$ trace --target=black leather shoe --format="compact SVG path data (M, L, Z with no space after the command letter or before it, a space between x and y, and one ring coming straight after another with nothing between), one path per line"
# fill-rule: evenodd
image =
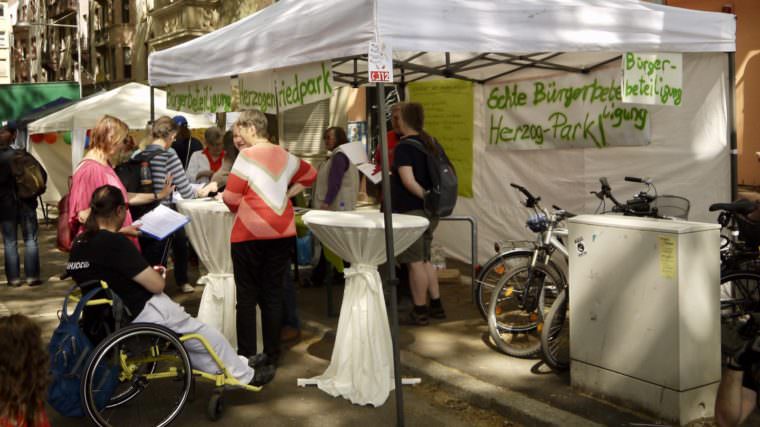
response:
M253 386L259 387L264 385L270 382L274 379L276 371L276 367L273 365L263 365L253 369L255 369L253 378L249 384Z
M248 363L249 367L251 367L255 369L261 366L269 364L268 356L266 354L262 352L257 354L253 356L248 359Z

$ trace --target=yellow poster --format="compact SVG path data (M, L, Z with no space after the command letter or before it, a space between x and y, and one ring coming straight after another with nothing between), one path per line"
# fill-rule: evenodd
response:
M452 79L423 82L416 82L408 84L409 100L424 105L425 121L425 130L439 141L453 164L457 174L459 186L459 196L472 197L473 142L473 91L471 82Z
M659 258L660 272L662 277L670 279L674 279L677 271L677 243L675 237L659 236L658 237Z

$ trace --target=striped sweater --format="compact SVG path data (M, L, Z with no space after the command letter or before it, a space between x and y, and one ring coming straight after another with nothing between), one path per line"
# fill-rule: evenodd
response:
M159 144L151 144L146 147L144 151L146 153L160 152L150 159L150 166L154 192L158 193L163 189L165 180L169 172L173 177L173 185L175 185L175 191L179 193L185 199L190 199L194 197L195 193L187 176L180 160L174 150L170 148L165 150ZM171 199L163 199L162 204L171 204Z
M314 182L318 173L311 165L275 145L269 144L258 144L240 152L232 167L223 196L224 203L236 214L231 235L231 243L255 240L268 240L295 236L294 210L287 196L287 190L292 185L298 183L308 187Z

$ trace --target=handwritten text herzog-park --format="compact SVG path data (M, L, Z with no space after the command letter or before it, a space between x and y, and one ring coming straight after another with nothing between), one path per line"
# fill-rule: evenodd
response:
M595 77L592 81L576 84L561 81L545 80L494 86L487 93L487 106L490 122L489 145L506 144L515 148L540 148L547 141L551 141L553 148L595 146L600 148L609 145L611 141L610 135L622 131L627 134L642 133L638 136L626 136L626 145L639 145L648 143L645 133L649 116L648 110L641 107L622 104L621 86L611 73L608 78Z

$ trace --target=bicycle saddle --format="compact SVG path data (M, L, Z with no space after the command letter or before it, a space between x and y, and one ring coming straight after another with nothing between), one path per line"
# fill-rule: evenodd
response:
M752 212L758 208L758 203L745 199L741 199L737 201L730 203L717 203L713 204L709 207L709 211L715 211L719 210L731 212L741 214L748 214Z

